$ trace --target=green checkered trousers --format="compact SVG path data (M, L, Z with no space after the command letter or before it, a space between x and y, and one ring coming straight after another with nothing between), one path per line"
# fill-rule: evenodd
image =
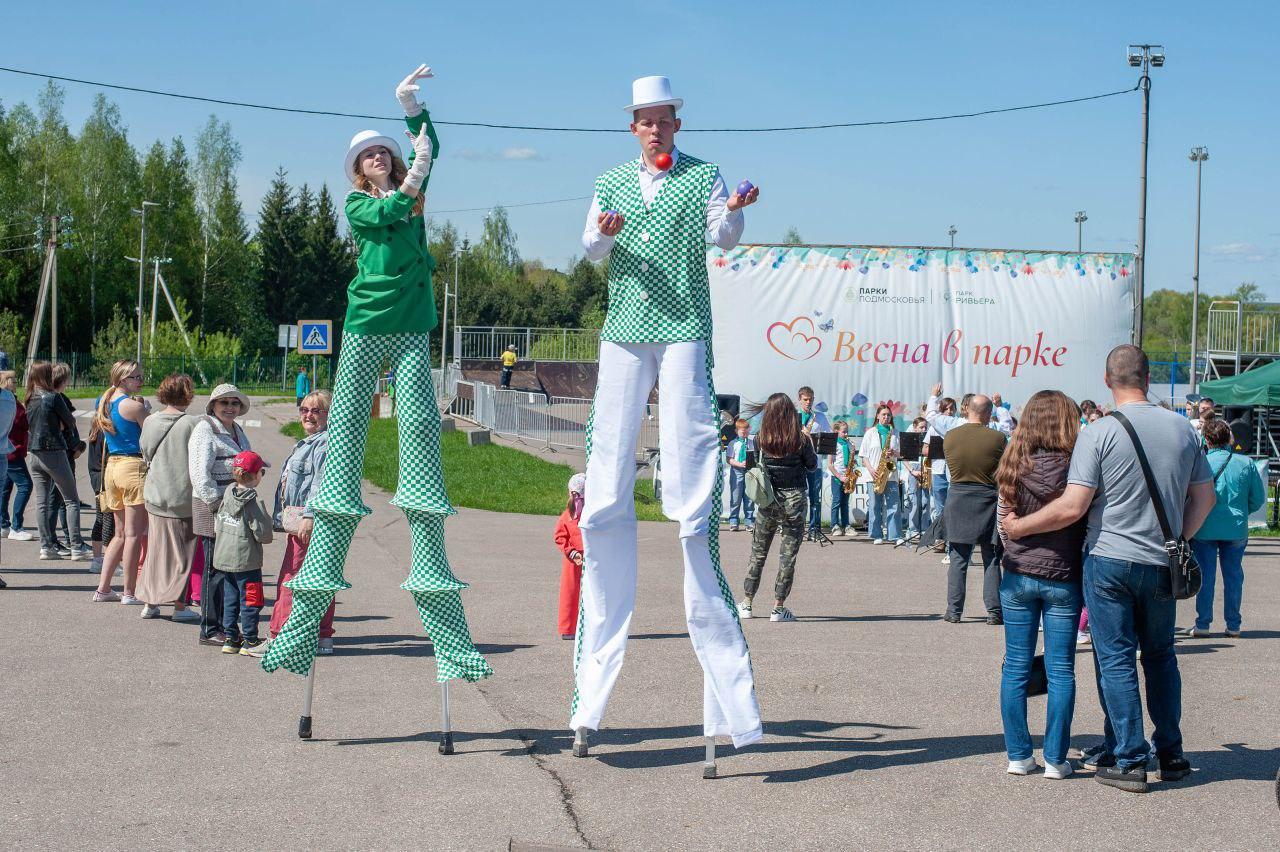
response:
M345 331L329 424L328 450L320 493L309 503L315 517L314 531L301 570L287 585L293 592L293 607L289 618L269 647L261 665L268 673L282 666L296 674L308 674L317 651L319 622L337 592L351 587L342 573L350 543L360 519L373 511L361 499L361 479L374 389L379 369L387 358L396 366L400 482L392 504L401 507L408 520L412 543L411 572L401 587L412 594L424 626L433 643L439 683L458 677L472 682L492 674L492 669L472 643L459 591L468 587L454 576L445 551L444 519L455 512L445 491L440 453L440 418L430 368L428 334L416 333L365 335Z
M601 341L598 385L589 425L585 504L580 525L585 549L575 659L575 688L569 727L598 730L610 694L622 666L635 599L638 572L637 527L634 505L635 448L649 393L658 382L664 513L678 523L685 568L683 585L686 620L691 641L703 670L704 735L731 737L737 748L761 740L762 730L748 650L733 597L720 568L718 524L722 480L716 399L712 385L709 343L700 340L666 343L630 343Z

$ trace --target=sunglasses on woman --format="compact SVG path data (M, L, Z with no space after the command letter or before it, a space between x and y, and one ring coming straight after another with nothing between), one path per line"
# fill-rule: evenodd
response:
M326 413L328 409L319 407L312 408L310 407L300 407L299 410L300 415Z

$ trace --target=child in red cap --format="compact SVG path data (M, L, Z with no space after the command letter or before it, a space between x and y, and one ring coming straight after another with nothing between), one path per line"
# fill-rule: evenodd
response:
M226 637L222 649L223 653L252 656L251 652L264 642L258 635L259 612L264 603L262 581L263 545L272 541L272 520L255 491L268 464L254 451L242 451L233 458L234 484L228 486L215 518L214 568L226 574L223 593L222 630Z

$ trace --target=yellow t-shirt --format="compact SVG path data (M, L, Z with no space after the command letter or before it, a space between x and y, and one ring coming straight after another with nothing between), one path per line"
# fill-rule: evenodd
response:
M502 365L505 367L513 367L518 359L516 353L508 351L503 353L502 358Z

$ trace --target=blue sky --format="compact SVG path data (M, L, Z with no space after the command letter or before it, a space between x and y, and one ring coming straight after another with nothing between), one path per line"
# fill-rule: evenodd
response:
M1138 77L1123 61L1127 42L1163 42L1169 63L1153 72L1147 288L1190 289L1194 218L1194 168L1186 157L1192 146L1207 145L1201 285L1212 293L1252 280L1280 301L1280 220L1276 211L1280 114L1274 107L1276 4L958 3L555 3L130 3L127 15L118 4L64 0L53 19L41 4L9 4L0 40L4 66L238 100L394 116L394 85L421 60L433 65L438 78L425 82L424 98L438 119L625 128L631 79L665 73L685 100L685 129L914 117L1068 98L1126 88ZM1086 209L1085 249L1131 252L1135 240L1140 96L1136 94L1095 102L1001 116L914 125L787 134L681 135L681 149L719 163L731 184L748 177L762 189L762 202L749 211L745 241L774 242L793 224L808 242L942 245L953 222L962 247L1075 248L1074 211ZM429 209L450 210L588 195L596 174L636 153L631 137L441 127L442 154L432 178ZM251 217L277 165L295 181L341 188L341 160L351 135L369 124L399 133L393 122L295 116L219 106L244 148L239 186ZM510 209L522 256L562 267L577 253L586 202ZM119 105L135 146L180 134L190 140L212 110L208 105L109 91ZM0 101L33 103L43 81L0 73ZM83 122L96 89L67 84L67 115L74 128ZM448 214L465 233L479 234L483 212Z

